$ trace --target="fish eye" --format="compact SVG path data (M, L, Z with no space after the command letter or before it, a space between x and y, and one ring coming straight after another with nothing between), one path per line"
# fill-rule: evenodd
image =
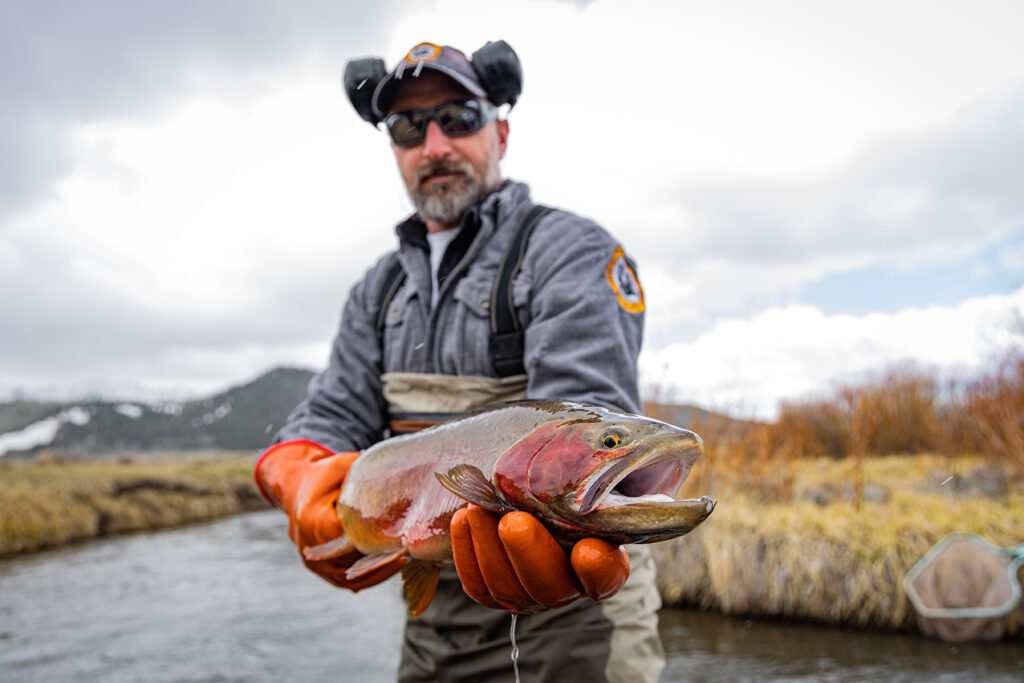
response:
M613 432L609 432L602 435L601 442L604 447L610 449L618 447L621 442L621 437Z

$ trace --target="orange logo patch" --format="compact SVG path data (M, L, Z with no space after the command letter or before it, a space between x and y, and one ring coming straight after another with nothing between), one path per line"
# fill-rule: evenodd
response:
M645 311L643 290L635 273L626 260L622 247L618 246L615 251L609 263L606 271L607 279L612 289L616 294L619 303L625 310L634 313Z
M441 52L441 48L433 43L425 42L412 48L405 57L405 61L409 63L414 63L422 61L427 61L436 58Z

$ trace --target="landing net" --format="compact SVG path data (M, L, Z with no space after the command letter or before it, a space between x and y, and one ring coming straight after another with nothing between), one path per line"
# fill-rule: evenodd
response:
M943 538L909 571L904 580L905 591L918 613L918 625L924 634L950 642L989 641L1002 639L1006 626L1006 617L1021 600L1021 587L1017 575L1018 568L1024 563L1024 544L1011 548L998 548L976 534L952 534Z

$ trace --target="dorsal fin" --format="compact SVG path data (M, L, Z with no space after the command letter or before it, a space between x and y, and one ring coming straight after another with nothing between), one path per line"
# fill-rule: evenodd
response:
M403 592L407 602L410 617L414 619L419 617L429 605L434 595L438 582L440 568L437 563L418 559L414 559L402 568Z
M449 491L455 495L469 502L497 513L504 513L514 511L514 509L498 497L494 487L480 469L471 465L462 464L451 468L447 474L435 473L436 478Z
M391 552L374 554L362 558L354 563L346 572L346 579L351 580L357 579L373 571L381 568L388 564L400 562L395 569L404 565L408 559L408 550L403 547Z

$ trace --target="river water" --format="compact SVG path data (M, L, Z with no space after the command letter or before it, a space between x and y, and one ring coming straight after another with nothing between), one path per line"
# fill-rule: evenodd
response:
M0 562L0 681L388 681L394 678L404 609L395 580L355 595L333 588L303 569L285 534L285 518L273 510L165 532L126 536ZM664 610L661 615L662 636L669 656L664 681L859 681L875 679L898 681L1024 681L1024 647L1019 642L954 647L909 634L879 634L732 618L683 610Z

